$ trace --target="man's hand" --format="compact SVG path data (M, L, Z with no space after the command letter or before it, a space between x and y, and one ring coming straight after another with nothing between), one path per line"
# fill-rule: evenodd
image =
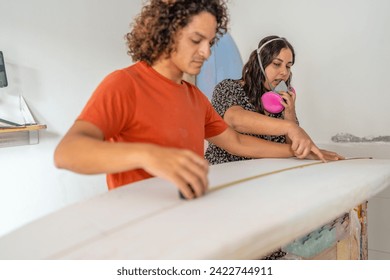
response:
M175 184L184 197L188 199L191 199L202 196L206 191L208 187L208 180L207 176L208 172L208 162L204 159L192 151L174 148L168 148L157 146L152 146L145 157L145 162L143 169L152 175L163 178Z

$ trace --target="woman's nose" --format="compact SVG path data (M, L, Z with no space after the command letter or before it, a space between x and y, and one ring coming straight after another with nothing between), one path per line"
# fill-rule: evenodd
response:
M279 74L282 74L284 76L288 74L288 70L287 67L281 67L281 73Z

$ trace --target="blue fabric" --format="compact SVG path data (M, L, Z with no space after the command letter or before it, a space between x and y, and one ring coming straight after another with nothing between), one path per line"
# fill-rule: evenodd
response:
M201 72L197 75L196 80L196 85L210 100L215 86L220 82L225 79L231 78L232 79L237 79L241 78L241 75L243 64L239 51L233 39L229 33L226 33L212 48L212 54L202 67Z

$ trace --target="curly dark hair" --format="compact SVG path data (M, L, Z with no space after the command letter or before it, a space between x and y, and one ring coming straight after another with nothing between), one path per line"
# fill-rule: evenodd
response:
M144 61L151 65L163 54L169 56L174 49L175 43L175 35L191 21L192 17L203 12L207 12L215 16L217 23L216 36L216 40L227 32L227 25L229 20L227 12L226 0L149 0L147 4L142 8L141 12L135 19L133 23L131 32L127 33L125 37L127 41L128 50L127 53L131 56L133 61Z
M293 58L292 63L293 65L295 62L295 52L293 46L284 38L273 35L264 38L259 42L258 47L251 53L249 58L247 62L244 66L242 72L242 77L241 79L244 83L243 87L248 96L250 101L256 108L259 112L264 113L264 110L260 101L260 97L266 92L269 91L264 87L263 83L259 83L259 79L263 82L267 81L266 80L264 75L261 70L258 59L257 55L257 51L262 45L271 40L278 38L283 39L274 41L264 46L260 53L261 62L262 62L264 69L270 64L271 64L273 60L280 52L283 48L287 48L291 50ZM287 85L290 86L292 77L292 73L290 73L290 77L287 81Z

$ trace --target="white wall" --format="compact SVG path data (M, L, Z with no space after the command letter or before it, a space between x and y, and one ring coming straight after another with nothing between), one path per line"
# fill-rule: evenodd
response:
M48 130L41 134L40 145L0 148L0 236L36 218L66 205L106 191L105 176L83 176L55 169L52 163L52 157L55 146L77 116L94 89L105 75L115 69L127 66L131 61L127 55L123 38L133 17L140 12L142 0L117 0L113 1L73 0L64 1L56 0L0 0L0 50L4 51L10 86L0 91L12 95L23 94L38 120L48 125ZM294 68L294 84L298 94L297 108L302 126L319 142L329 142L331 136L339 132L349 132L358 136L379 135L390 135L390 114L388 108L390 96L387 92L387 78L390 61L390 35L390 20L387 15L390 8L390 2L386 0L296 0L230 0L231 33L237 44L245 61L260 39L267 35L276 34L288 38L296 49L297 59Z
M104 175L90 176L83 176L59 170L54 167L52 158L54 149L61 137L71 125L94 89L104 76L114 69L125 67L131 63L131 58L127 56L125 42L123 37L128 30L133 17L140 12L141 0L137 1L118 0L105 2L89 0L11 0L0 0L0 49L5 56L9 87L0 89L0 94L23 95L37 119L48 126L48 130L41 133L41 143L37 145L0 148L0 236L32 220L55 210L65 205L85 199L93 195L107 191Z
M388 14L390 2L386 0L295 0L232 0L230 7L232 23L231 32L242 54L243 61L247 60L251 51L255 49L260 39L265 36L274 34L285 37L293 44L296 52L296 63L293 69L294 76L293 82L297 92L297 108L301 124L315 140L322 142L330 142L330 137L339 132L348 132L358 136L381 135L390 135L390 112L388 108L390 97L388 93L388 68L390 64L390 21Z

